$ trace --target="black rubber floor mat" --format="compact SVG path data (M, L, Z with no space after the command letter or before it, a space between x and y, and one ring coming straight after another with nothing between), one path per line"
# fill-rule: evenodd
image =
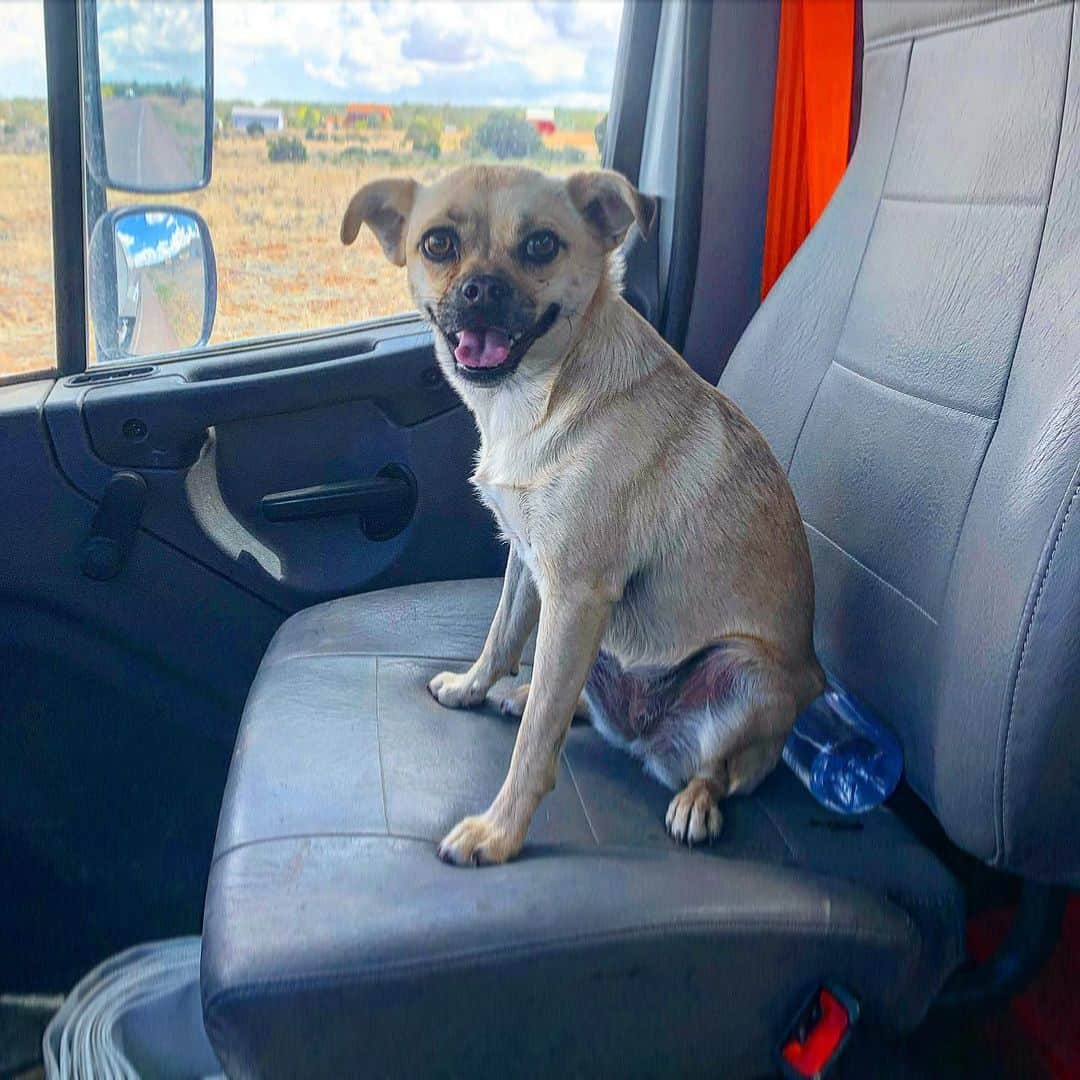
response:
M27 1072L41 1065L41 1053L42 1039L46 1026L62 1004L63 998L31 995L0 995L0 1078L22 1077Z

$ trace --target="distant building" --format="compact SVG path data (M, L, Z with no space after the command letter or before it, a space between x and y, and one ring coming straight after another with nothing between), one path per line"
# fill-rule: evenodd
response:
M246 130L253 123L260 125L264 131L279 131L285 129L285 119L283 111L279 109L257 108L237 105L232 108L231 115L231 127L236 130Z
M466 140L472 132L468 129L448 124L444 129L440 141L441 150L443 154L454 153L462 151Z
M537 131L541 135L552 135L556 132L555 117L555 110L551 107L532 107L526 109L525 118Z
M345 126L350 127L359 124L365 124L369 126L376 126L389 125L392 121L392 109L390 105L370 103L353 103L346 107L344 122Z

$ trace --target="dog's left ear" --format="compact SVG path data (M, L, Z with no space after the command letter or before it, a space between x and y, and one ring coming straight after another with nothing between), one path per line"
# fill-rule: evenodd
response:
M375 234L387 258L398 267L406 264L405 241L408 220L411 213L418 185L412 178L390 178L371 182L358 190L350 201L343 219L340 233L343 244L348 245L354 241L362 224L367 224Z
M571 175L567 181L567 188L572 201L606 251L611 251L623 241L631 223L636 223L642 235L647 236L653 224L656 208L656 200L641 194L623 175L611 170L594 170Z

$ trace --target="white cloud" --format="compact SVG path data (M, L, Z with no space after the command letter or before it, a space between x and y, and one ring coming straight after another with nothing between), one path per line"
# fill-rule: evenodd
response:
M404 100L480 104L484 102L570 104L603 108L608 102L623 0L273 0L216 0L214 7L215 92L218 98L317 100ZM102 35L103 71L107 78L166 78L201 68L201 0L99 0L102 24L113 31ZM0 95L13 94L15 81L37 88L20 92L43 96L45 83L41 0L0 0L5 32L0 37ZM28 63L33 66L33 79L21 72Z
M185 78L194 85L201 85L204 71L204 6L202 0L97 0L98 41L101 76L104 82L134 80L143 81L178 81Z
M193 223L188 225L176 224L168 236L158 241L156 245L145 245L133 253L131 261L133 266L141 268L160 263L178 255L199 238L199 231L196 225ZM122 235L120 242L124 243ZM125 242L125 248L129 247Z
M46 90L43 7L42 0L9 0L2 4L2 32L0 36L0 96L44 97Z
M215 5L216 81L220 97L241 96L267 81L257 76L276 58L295 58L311 81L325 85L327 97L392 95L426 99L425 88L439 86L436 100L474 100L472 80L498 86L514 100L525 100L549 88L548 96L562 102L566 94L589 95L589 104L603 106L610 96L610 85L588 85L590 50L598 49L614 56L622 10L621 0L434 0L352 0L297 0L268 3L263 0L219 0ZM277 84L261 96L290 98L289 87ZM450 73L457 89L445 87Z

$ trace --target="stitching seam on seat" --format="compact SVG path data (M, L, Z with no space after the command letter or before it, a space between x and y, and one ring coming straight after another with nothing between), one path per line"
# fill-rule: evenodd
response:
M1037 199L1012 198L1008 197L998 198L973 199L966 197L949 197L899 193L885 193L881 196L882 201L932 206L986 208L1010 207L1021 209L1036 209L1044 207L1044 201L1041 197Z
M854 376L891 392L920 402L930 406L969 417L986 421L992 426L997 423L997 416L990 416L953 405L897 387L879 378L865 374L846 364L834 358L832 365Z
M887 181L896 145L898 131L907 91L911 60L911 45L908 46L903 85L888 157L881 182L881 188L875 204L873 214L857 269L853 277L843 317L840 322L840 329L832 348L833 355L823 371L809 403L798 432L784 472L790 474L804 431L822 385L829 371L835 362L836 351L848 320L853 299L875 228L881 205L881 197Z
M600 842L596 831L592 822L579 785L573 770L568 756L564 750L561 755L578 798L586 821L595 843L600 847Z
M373 652L342 650L293 654L269 659L269 663L264 661L263 667L267 668L280 664L296 660L314 660L330 658L370 658L381 657L388 660L411 660L452 663L472 663L475 657L436 655L395 652ZM532 667L530 662L522 662L521 667Z
M805 528L815 533L834 548L872 577L911 606L921 615L936 627L938 624L935 618L915 601L868 566L862 562L850 552L828 536L821 530L804 519L803 523Z
M1002 759L1001 800L1000 815L1001 845L996 858L1005 858L1009 761L1009 744L1019 687L1027 654L1027 649L1051 567L1066 526L1080 492L1080 480L1076 479L1080 469L1079 464L1074 478L1072 493L1058 528L1048 556L1039 576L1039 585L1023 633L1023 639L1012 687L1009 710L1005 728Z
M896 32L877 39L872 39L865 44L864 53L906 41L911 42L937 36L963 29L988 24L1010 18L1026 16L1040 11L1058 6L1063 6L1073 0L1040 0L1040 2L1025 5L1019 4L993 12L971 16L964 16L925 27Z
M223 859L227 856L247 848L278 843L282 844L296 841L358 839L394 840L433 846L436 842L427 837L404 833L380 832L372 830L326 830L318 832L289 833L260 837L239 842L223 850L215 852L211 864L211 870Z
M786 832L780 825L769 809L764 799L756 797L751 797L751 805L757 806L769 822L780 839L789 856L796 865L800 864L800 858L790 842Z
M381 741L380 703L379 694L379 663L380 657L375 656L375 720L377 747L377 752L384 820L387 832L390 833L389 824L388 807L386 793L386 782Z

